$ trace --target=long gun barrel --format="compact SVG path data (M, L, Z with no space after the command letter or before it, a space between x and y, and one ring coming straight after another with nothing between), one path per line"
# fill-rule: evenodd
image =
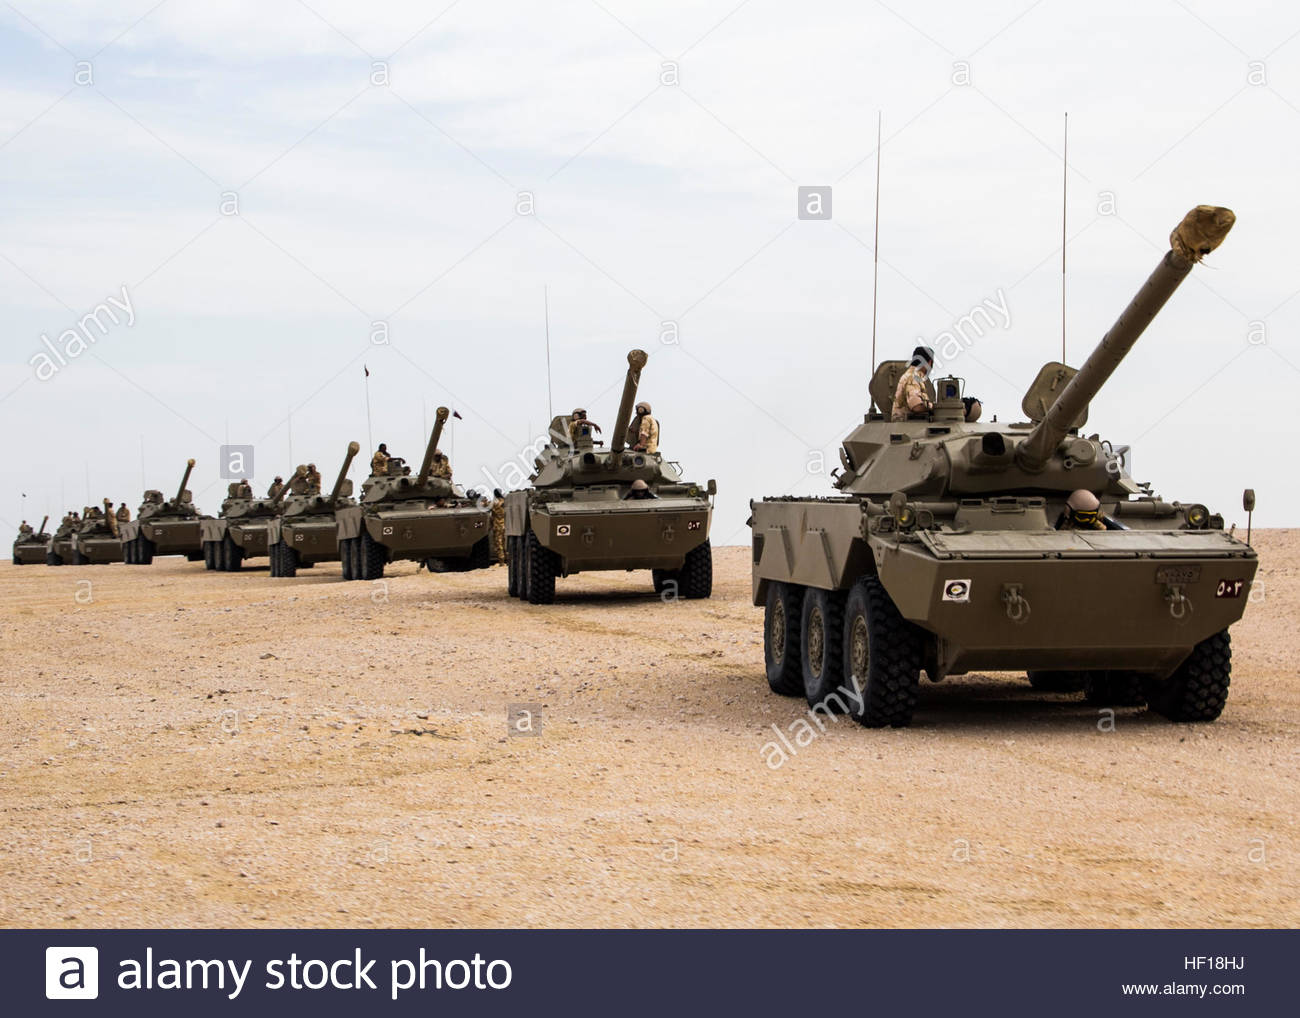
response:
M37 533L40 534L44 534L46 526L48 522L49 517L47 514L43 519L40 529Z
M447 407L438 407L436 414L436 421L428 443L416 484L422 487L427 483L431 470L434 455L445 424L451 414Z
M334 486L327 501L330 506L334 506L353 460L360 450L360 446L355 440L348 444L345 459Z
M190 477L195 464L195 460L191 458L187 460L187 466L181 481L174 501L178 506L182 503L184 494Z
M640 349L634 349L628 353L627 358L629 366L626 375L624 388L614 429L610 443L610 452L617 455L623 450L625 442L625 434L629 424L642 369L648 361L648 355Z
M1219 246L1235 222L1235 215L1226 207L1198 206L1187 214L1170 236L1171 248L1095 349L1036 426L1016 449L1016 461L1022 469L1031 472L1042 470L1074 422L1094 397L1196 263Z

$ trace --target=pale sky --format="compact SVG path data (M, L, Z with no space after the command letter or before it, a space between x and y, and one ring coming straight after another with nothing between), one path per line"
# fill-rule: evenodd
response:
M1092 407L1088 430L1134 448L1135 474L1167 498L1202 502L1241 524L1240 489L1258 490L1258 526L1300 524L1297 474L1300 288L1292 239L1300 233L1300 10L1288 4L1181 2L898 3L591 0L350 3L336 0L41 2L0 3L0 420L12 447L0 496L2 526L107 498L137 506L143 487L174 488L187 456L199 460L191 487L205 512L219 511L218 445L254 444L258 486L310 459L330 478L352 438L416 459L439 403L461 412L450 448L458 480L482 486L543 432L548 419L543 292L548 290L555 413L580 405L611 427L629 347L650 352L641 392L661 419L663 450L694 479L719 481L714 543L746 543L749 498L827 492L838 443L868 407L877 114L883 115L878 355L903 357L988 300L1008 312L950 366L1000 419L1019 419L1020 398L1042 362L1060 357L1062 116L1069 111L1067 360L1079 364L1161 257L1170 229L1196 203L1229 205L1239 222L1220 250L1187 281ZM32 360L111 296L130 308L87 350L42 380ZM796 220L798 186L832 187L830 221ZM363 365L371 370L368 430Z

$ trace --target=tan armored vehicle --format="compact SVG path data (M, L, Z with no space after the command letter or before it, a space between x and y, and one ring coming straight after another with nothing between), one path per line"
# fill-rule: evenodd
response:
M52 535L46 533L45 529L49 517L45 516L38 531L24 533L20 532L14 542L12 550L12 560L14 565L33 564L46 564Z
M409 559L423 563L433 571L490 567L490 512L483 501L434 471L436 447L451 411L440 406L418 475L412 476L401 457L389 457L385 474L371 476L363 483L361 499L357 505L339 509L336 514L344 580L373 580L382 578L387 562Z
M345 476L360 448L358 443L350 442L335 484L329 495L325 497L308 486L304 478L296 474L289 483L289 493L284 502L283 514L267 524L272 577L294 577L299 568L311 566L319 562L340 560L336 510L355 504L351 496L353 483Z
M155 556L184 555L189 562L204 559L200 522L204 518L193 505L191 492L186 487L195 464L194 459L189 459L176 494L171 500L164 500L161 490L153 489L145 491L135 520L120 522L118 526L127 564L150 565Z
M199 521L205 565L208 570L239 571L246 558L269 555L269 524L282 510L282 502L289 489L286 484L274 497L256 498L243 482L232 482L228 487L227 497L222 504L219 517L215 519L205 517Z
M118 535L117 521L112 519L99 507L88 507L72 537L72 564L79 565L124 562L122 541Z
M960 379L935 379L932 411L903 420L889 419L902 361L880 364L870 385L874 408L844 441L834 497L776 498L752 503L753 603L765 606L765 660L772 690L848 711L865 726L907 725L913 714L922 669L934 681L973 670L1025 670L1038 688L1085 687L1089 701L1104 706L1147 702L1152 710L1176 721L1211 721L1223 711L1230 679L1229 628L1243 613L1258 561L1254 550L1223 530L1223 519L1202 504L1166 501L1129 476L1111 443L1083 432L1089 403L1195 263L1219 245L1235 220L1230 210L1203 206L1191 211L1171 235L1171 249L1080 370L1056 363L1045 365L1023 401L1024 423L968 423Z
M628 353L628 367L620 406L608 450L594 436L594 425L584 417L556 416L550 426L550 442L536 459L531 488L509 493L505 501L509 594L536 604L554 603L556 578L586 571L650 569L655 592L690 598L710 597L712 586L712 563L709 536L715 480L703 487L682 479L680 465L657 453L626 448L626 437L641 372L648 358L643 350Z
M76 529L80 524L80 520L73 520L71 510L65 516L51 538L46 558L46 564L52 566L59 566L73 563L74 550L73 541Z

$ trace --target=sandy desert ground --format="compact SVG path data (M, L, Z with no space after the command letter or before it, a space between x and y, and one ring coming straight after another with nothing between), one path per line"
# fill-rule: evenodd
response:
M719 549L713 600L660 605L645 574L593 574L562 581L557 605L535 608L506 597L504 569L435 577L400 563L383 584L343 583L334 564L273 581L263 566L232 576L170 558L149 567L1 567L4 669L0 687L0 925L45 926L1291 926L1300 920L1298 714L1300 531L1257 534L1263 560L1256 599L1235 631L1233 694L1219 723L1177 726L1137 710L1120 710L1113 732L1078 697L1034 694L1019 675L975 676L925 688L913 728L869 732L844 719L777 769L764 765L763 745L805 712L802 702L771 695L762 676L761 611L749 605L748 548ZM509 735L508 709L536 704L537 734Z

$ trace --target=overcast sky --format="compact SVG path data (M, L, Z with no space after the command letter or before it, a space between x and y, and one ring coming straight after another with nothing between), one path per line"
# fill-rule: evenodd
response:
M1257 488L1261 526L1297 525L1300 284L1300 12L1293 5L1162 0L910 3L640 0L353 2L334 0L17 2L0 4L0 420L9 443L0 524L31 520L105 497L137 505L143 487L174 488L187 456L199 460L191 487L205 512L219 510L218 445L254 444L257 485L309 459L331 476L352 438L415 459L439 403L461 412L450 447L458 479L470 485L500 474L548 423L543 293L548 288L555 413L581 405L610 427L629 347L650 352L641 390L662 422L662 449L696 479L718 478L714 543L745 543L749 498L830 489L822 472L869 401L877 112L883 115L878 337L880 356L905 356L987 300L1007 310L950 365L1001 419L1020 417L1020 398L1042 362L1060 357L1062 116L1069 111L1067 360L1080 363L1166 250L1168 232L1195 203L1229 205L1240 217L1232 235L1180 290L1092 408L1088 430L1135 447L1134 472L1167 498L1203 502L1241 523L1240 489ZM830 220L798 220L798 187L831 187ZM84 330L95 343L42 372L43 334L61 351Z

